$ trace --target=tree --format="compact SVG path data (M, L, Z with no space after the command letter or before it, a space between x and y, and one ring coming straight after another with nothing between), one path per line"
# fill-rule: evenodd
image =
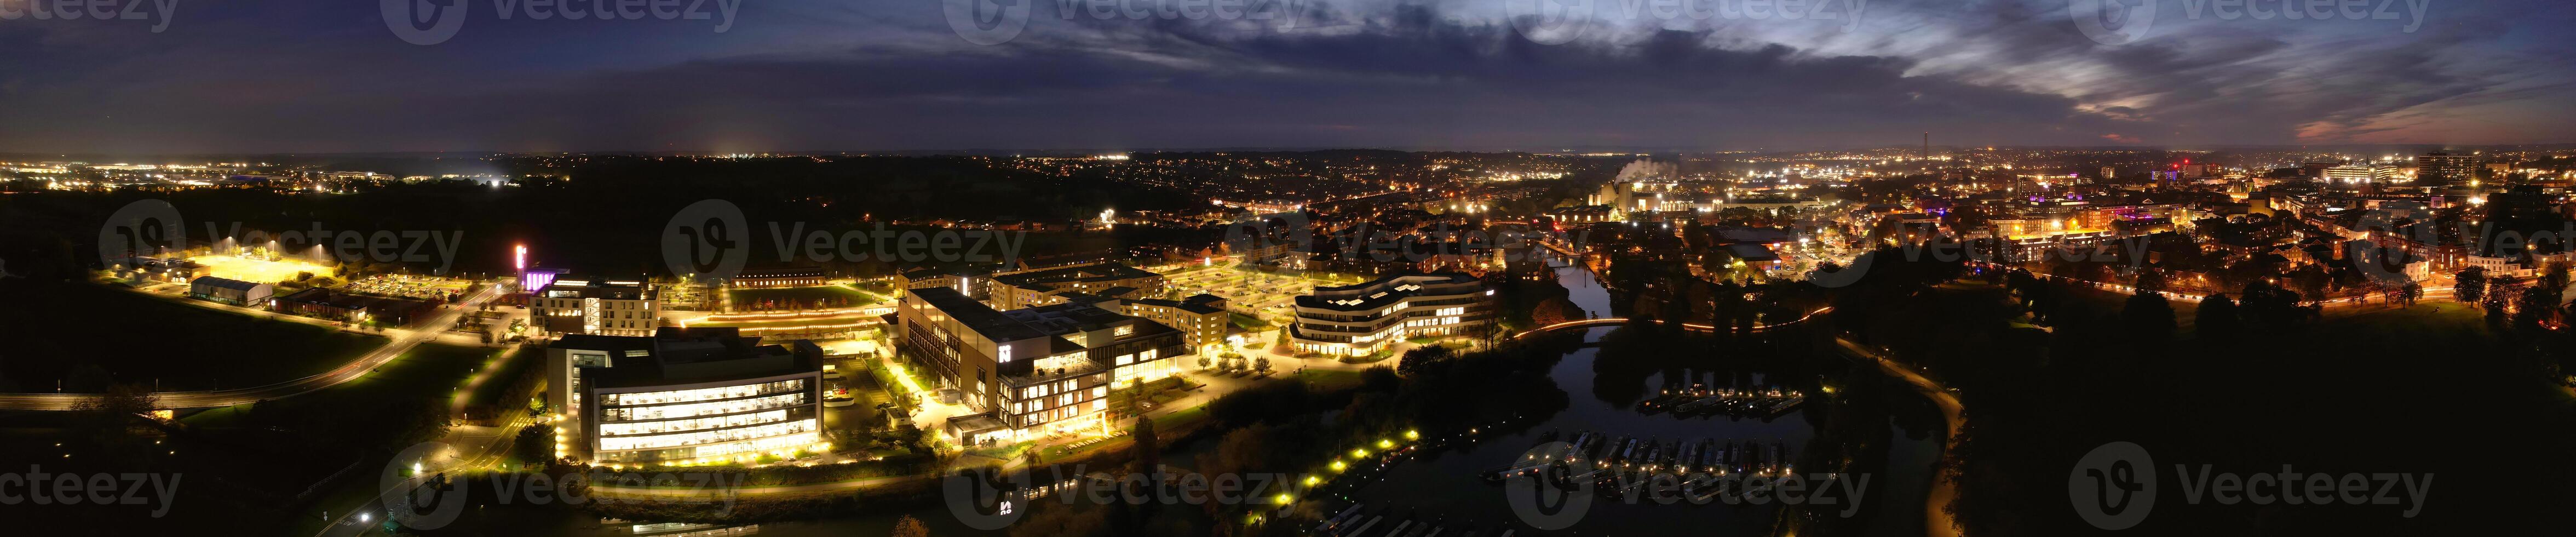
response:
M1203 369L1209 369L1215 366L1214 358L1206 356L1201 356L1198 361L1199 366Z
M1421 371L1421 368L1437 362L1446 361L1454 356L1454 351L1444 346L1436 345L1427 345L1409 350L1404 354L1397 367L1397 372L1404 375L1409 376Z
M2458 301L2469 304L2479 304L2486 289L2487 278L2482 268L2473 266L2461 270L2456 273L2455 297Z
M2165 276L2158 271L2153 269L2139 270L2133 286L2140 292L2156 291L2164 291L2166 287Z
M1271 361L1265 357L1255 358L1254 365L1254 370L1265 373L1270 371L1272 367Z
M2236 302L2223 294L2213 293L2204 298L2201 302L2195 316L2195 330L2203 340L2218 340L2231 339L2242 333L2242 323L2237 312L2238 308Z
M1540 302L1535 306L1531 314L1534 327L1542 327L1569 321L1575 314L1575 307L1566 299L1559 297L1551 297Z
M899 519L894 525L892 537L929 537L929 531L926 525L920 520L908 515Z
M539 467L555 459L552 448L554 441L549 427L531 426L522 428L513 441L511 451L517 460L533 467Z
M2176 319L2169 303L2160 293L2142 292L2131 297L2125 304L2120 318L2134 333L2147 341L2154 342L2169 340L2176 328Z
M1146 417L1139 417L1130 433L1134 443L1132 451L1138 472L1158 482L1161 466L1159 442L1153 419ZM1150 498L1159 499L1159 492L1163 489L1159 484L1149 485L1145 493Z

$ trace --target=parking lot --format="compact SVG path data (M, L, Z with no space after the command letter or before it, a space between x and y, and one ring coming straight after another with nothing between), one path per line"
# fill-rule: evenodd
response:
M1278 274L1220 266L1202 268L1168 274L1166 280L1184 296L1199 293L1206 293L1228 298L1230 309L1240 313L1253 313L1258 317L1274 323L1284 323L1290 317L1294 297L1309 294L1318 286L1346 285L1346 283L1285 273Z
M447 300L452 295L462 295L471 285L465 280L427 276L399 275L377 275L350 282L345 289L349 291L402 298Z

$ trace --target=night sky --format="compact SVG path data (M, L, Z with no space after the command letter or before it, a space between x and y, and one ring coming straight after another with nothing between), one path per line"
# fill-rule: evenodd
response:
M2093 38L2062 1L1837 0L1798 8L1835 16L1831 21L1753 15L1742 0L1665 0L1687 9L1669 19L1653 15L1657 1L1590 0L1585 19L1512 18L1550 0L1247 2L1258 21L1220 14L1205 0L1122 0L1132 7L1206 9L1202 18L1061 13L1058 0L1007 0L1030 11L1020 32L957 32L939 0L709 0L694 7L708 19L655 20L640 0L628 9L646 20L529 20L523 0L432 0L426 5L466 5L455 32L442 40L391 30L385 6L371 0L174 0L166 20L147 2L144 20L39 20L28 9L71 0L0 0L0 152L722 151L1377 147L1403 149L1785 149L1910 145L1932 130L1935 144L2105 146L2391 143L2468 144L2576 142L2576 3L2523 1L2366 0L2356 21L2327 3L2328 20L2286 19L2282 0L2221 7L2210 0L2129 0L2156 6L2141 39Z

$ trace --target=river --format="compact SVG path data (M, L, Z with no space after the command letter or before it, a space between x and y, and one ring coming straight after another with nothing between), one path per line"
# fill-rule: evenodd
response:
M1520 522L1506 500L1504 486L1485 480L1479 472L1512 462L1552 430L1569 440L1583 430L1664 440L1733 439L1783 443L1783 453L1793 453L1816 436L1804 411L1771 418L1689 418L1640 414L1632 406L1668 383L1665 371L1635 377L1636 387L1613 381L1615 393L1603 394L1596 372L1598 347L1586 346L1572 351L1549 372L1558 387L1566 392L1570 407L1515 435L1491 437L1475 444L1449 448L1393 467L1349 495L1352 500L1411 518L1464 527L1518 529L1523 536L1538 534ZM1921 509L1939 453L1940 418L1925 403L1907 405L1888 421L1890 444L1881 472L1869 476L1856 512L1869 535L1923 535ZM1758 505L1629 503L1602 497L1575 523L1554 535L1598 535L1655 533L1730 536L1768 535L1780 508L1776 503ZM942 506L917 507L799 521L763 523L757 536L834 537L889 535L897 518L909 515L924 521L934 535L1000 534L970 530ZM563 508L520 508L474 509L441 534L496 533L595 535L627 535L626 524L608 524ZM1583 310L1611 316L1612 296L1587 269L1555 263L1556 280L1569 290L1568 300ZM1761 386L1788 383L1767 378L1763 372L1731 369L1686 370L1694 381L1717 385ZM1215 442L1206 440L1174 447L1164 460L1181 466ZM1586 329L1587 340L1596 339L1614 328ZM1908 403L1921 403L1919 395L1903 393Z

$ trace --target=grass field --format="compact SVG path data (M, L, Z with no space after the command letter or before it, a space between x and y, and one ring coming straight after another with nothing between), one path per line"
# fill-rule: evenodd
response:
M283 426L317 437L317 445L342 446L295 459L318 468L335 468L355 462L368 471L354 473L327 484L305 503L280 510L288 516L261 524L267 527L293 525L287 535L310 535L322 527L320 522L308 514L328 509L346 509L376 491L379 481L374 469L384 464L383 456L392 452L374 448L348 449L357 446L381 446L394 450L419 439L405 437L420 433L409 412L427 402L443 413L475 369L484 366L500 350L426 343L359 379L291 398L212 410L183 419L191 427L213 429ZM322 453L334 453L346 458L325 457Z
M494 354L487 365L490 369L479 373L480 381L472 385L466 395L468 404L492 404L497 407L505 408L509 406L495 400L515 382L531 370L540 366L544 358L544 352L540 347L528 346L515 351Z
M192 390L247 387L280 382L326 372L386 343L382 337L193 306L106 285L78 283L11 283L0 284L8 306L0 308L0 337L16 343L0 365L0 391L53 391L58 380L68 392L96 392L112 382L157 385L162 390Z

